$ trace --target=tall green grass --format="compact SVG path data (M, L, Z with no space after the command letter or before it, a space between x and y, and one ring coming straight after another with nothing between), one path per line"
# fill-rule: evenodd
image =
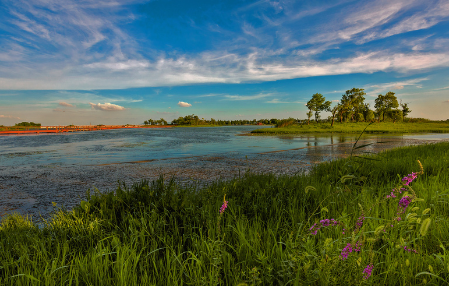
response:
M318 164L308 175L283 176L247 174L228 182L216 182L202 189L178 186L174 180L141 181L131 186L120 185L115 192L102 193L94 191L72 211L56 208L52 218L39 227L28 218L20 215L14 215L3 218L0 227L0 285L353 285L357 284L386 285L413 285L425 283L449 283L449 142L396 149L365 157L356 157ZM413 201L406 213L409 217L412 210L422 220L430 218L431 224L425 235L421 235L419 225L411 223L405 218L380 239L373 241L375 230L395 216L397 209L397 200L383 200L406 174L420 170L416 159L422 162L425 171L412 184L412 188L423 201ZM341 225L323 228L315 236L308 230L313 224L324 218L333 218L344 224L345 235ZM355 239L364 243L361 252L353 253L344 261L341 257L342 248ZM360 204L367 215L361 232L353 232L357 219L361 214ZM370 262L374 266L372 277L363 279L363 270ZM225 194L229 206L221 216L219 210ZM418 253L404 251L403 245L416 249ZM428 207L430 212L421 214Z
M311 122L311 125L299 124L287 126L280 126L280 128L266 128L254 130L250 133L255 134L269 135L288 134L315 133L361 133L368 124L364 122L354 123L343 123L335 122L333 127L330 123L318 123L318 124ZM375 122L368 127L365 131L365 133L390 133L394 134L403 133L449 133L449 122L414 122L398 122L394 123L390 122Z

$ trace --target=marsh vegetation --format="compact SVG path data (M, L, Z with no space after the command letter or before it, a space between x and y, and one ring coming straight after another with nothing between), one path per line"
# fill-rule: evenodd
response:
M369 284L412 285L430 283L449 283L449 172L449 142L436 144L407 147L387 151L377 154L338 160L316 165L308 175L283 176L247 174L228 182L218 181L200 189L179 186L172 180L142 181L130 186L121 185L114 191L104 193L93 191L72 212L56 205L52 219L39 226L24 216L14 215L3 218L0 229L0 285L289 285L350 285ZM423 173L417 160L422 163Z

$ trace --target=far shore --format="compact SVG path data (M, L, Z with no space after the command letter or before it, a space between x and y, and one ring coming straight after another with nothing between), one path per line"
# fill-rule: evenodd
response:
M441 121L439 122L395 122L397 123L389 122L377 122L369 123L365 122L347 123L334 122L333 126L329 123L322 123L296 124L284 127L274 128L264 128L251 131L250 135L279 135L315 133L322 133L326 134L339 133L346 133L351 134L365 132L363 133L382 134L394 134L417 133L449 133L449 122L445 121Z

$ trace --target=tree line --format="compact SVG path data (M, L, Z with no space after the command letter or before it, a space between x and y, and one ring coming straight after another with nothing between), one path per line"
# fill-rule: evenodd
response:
M257 119L249 120L245 119L239 120L217 120L213 118L209 119L199 118L199 116L193 114L191 115L187 115L183 117L179 117L171 121L171 125L189 126L204 125L215 125L219 126L234 125L254 125L261 124L268 125L272 124L274 125L278 123L279 119L271 118L273 119L263 119L255 120ZM150 119L144 121L144 125L166 125L168 124L165 119L161 118L160 120L156 120Z
M36 127L40 127L41 125L41 123L27 122L22 122L20 123L16 123L15 126L27 126L27 127L31 126Z
M347 90L345 94L343 94L339 103L333 107L331 107L331 102L326 100L324 96L319 93L313 94L311 99L306 104L309 110L307 113L308 123L309 124L311 116L315 115L315 120L317 123L320 118L320 112L325 111L331 112L332 116L330 118L333 126L335 117L337 118L342 122L364 122L362 121L368 122L376 120L380 121L391 120L394 122L404 120L411 111L407 103L400 104L397 99L394 92L387 92L385 95L379 94L375 101L374 110L371 110L369 104L364 102L366 94L363 89L353 88L351 90Z

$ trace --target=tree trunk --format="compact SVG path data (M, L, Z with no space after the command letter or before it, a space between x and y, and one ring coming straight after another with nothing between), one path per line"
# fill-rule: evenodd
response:
M332 120L331 127L333 127L334 123L334 117L333 115Z

